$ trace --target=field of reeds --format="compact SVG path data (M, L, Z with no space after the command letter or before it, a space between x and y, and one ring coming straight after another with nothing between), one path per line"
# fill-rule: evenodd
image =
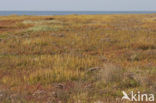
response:
M14 15L8 16L0 16L0 103L123 103L129 103L126 101L121 101L122 95L123 97L122 91L140 91L143 93L152 93L156 94L156 14L126 14L122 15L77 15L55 16L18 16Z

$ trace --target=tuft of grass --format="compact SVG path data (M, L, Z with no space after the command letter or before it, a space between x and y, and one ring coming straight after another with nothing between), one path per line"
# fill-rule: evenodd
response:
M97 62L95 58L91 57L90 58L86 57L81 58L79 57L69 56L63 55L65 56L56 55L58 56L54 55L56 56L40 56L42 57L34 60L39 63L36 63L41 65L45 63L45 60L47 65L47 66L51 64L47 64L49 63L53 63L48 67L52 67L48 69L48 68L39 69L31 73L30 74L26 80L28 82L34 84L38 83L45 84L55 83L71 81L75 81L84 80L86 77L86 69L94 65L96 66L97 64Z
M65 82L79 80L84 78L84 74L83 72L75 71L77 72L70 70L68 70L64 68L59 68L57 69L46 69L38 70L35 72L30 74L28 82L33 84L40 83L45 85L46 84L56 83Z

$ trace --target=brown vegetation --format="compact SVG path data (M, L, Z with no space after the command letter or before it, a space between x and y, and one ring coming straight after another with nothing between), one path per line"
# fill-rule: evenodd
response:
M126 15L79 15L57 16L1 16L0 19L0 103L121 103L122 91L139 91L146 93L156 93L156 26L156 14L144 14L136 15L128 14Z

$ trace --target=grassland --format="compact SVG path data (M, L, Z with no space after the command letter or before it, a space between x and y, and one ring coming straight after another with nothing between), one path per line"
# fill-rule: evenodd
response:
M122 91L140 91L144 93L152 93L156 94L156 14L128 14L124 15L79 15L57 16L18 16L14 15L10 16L1 16L0 19L0 103L121 103Z

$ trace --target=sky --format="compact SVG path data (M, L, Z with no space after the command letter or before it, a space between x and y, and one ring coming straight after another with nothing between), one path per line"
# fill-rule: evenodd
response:
M67 11L65 10L74 11L144 11L142 10L151 11L156 11L156 0L1 0L0 3L0 10L30 10L39 11L43 10L62 11Z

